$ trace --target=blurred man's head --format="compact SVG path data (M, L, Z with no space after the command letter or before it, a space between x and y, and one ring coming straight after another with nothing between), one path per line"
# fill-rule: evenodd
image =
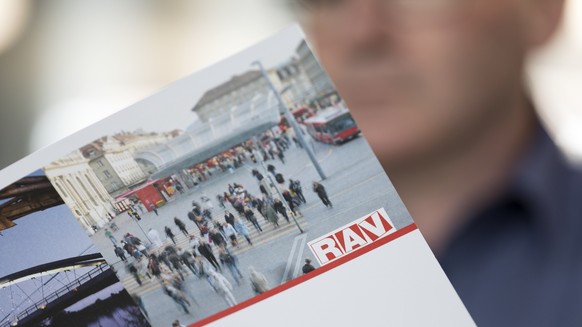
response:
M446 152L458 142L470 142L473 137L513 115L509 109L519 107L516 102L523 100L523 66L526 53L531 49L546 42L555 30L560 18L563 4L561 0L298 0L303 8L306 29L322 62L384 164L397 166L420 160L437 152Z

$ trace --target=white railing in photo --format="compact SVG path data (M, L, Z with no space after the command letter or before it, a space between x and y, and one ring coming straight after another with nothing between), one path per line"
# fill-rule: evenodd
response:
M237 105L222 113L210 117L207 122L200 122L195 124L178 137L170 140L165 144L138 152L135 156L135 160L142 160L150 162L158 169L165 167L194 154L214 145L218 145L237 135L244 135L247 131L264 130L266 126L274 126L280 121L280 110L275 96L271 93L259 93L249 101Z

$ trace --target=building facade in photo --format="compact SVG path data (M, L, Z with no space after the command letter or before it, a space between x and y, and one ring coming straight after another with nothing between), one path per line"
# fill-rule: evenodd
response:
M202 121L208 121L211 117L220 116L227 114L241 104L249 103L258 97L266 95L269 91L267 83L262 74L259 70L251 70L239 75L233 76L231 79L205 92L192 109L192 111L196 112Z
M322 98L330 95L336 93L336 91L331 81L304 39L298 46L296 50L299 66L304 72L313 86L314 95L314 99Z
M133 186L143 182L147 179L148 175L134 158L135 153L167 142L180 132L175 131L170 133L145 133L141 132L129 133L125 132L116 134L112 136L103 137L83 147L80 150L84 158L89 159L89 165L108 193L114 196L123 193Z
M63 200L73 213L75 217L83 226L87 232L93 234L93 226L100 228L109 222L109 219L115 216L115 211L113 207L113 199L105 189L89 164L89 159L85 158L80 151L77 150L45 167L45 173Z
M269 70L269 76L272 82L281 93L282 98L288 108L293 109L309 103L317 95L312 83L301 66L298 57L292 57L291 59Z
M131 152L116 139L112 137L106 137L85 146L80 149L84 157L89 160L89 164L109 194L122 193L129 187L144 181L147 178L145 174L137 163L133 158Z

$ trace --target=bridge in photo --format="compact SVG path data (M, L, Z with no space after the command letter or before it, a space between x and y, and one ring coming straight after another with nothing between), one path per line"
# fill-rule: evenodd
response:
M118 282L117 278L101 254L95 253L56 261L35 266L0 278L0 299L4 298L4 303L10 302L10 308L0 308L0 327L18 326L39 323L52 315L61 311L83 299Z

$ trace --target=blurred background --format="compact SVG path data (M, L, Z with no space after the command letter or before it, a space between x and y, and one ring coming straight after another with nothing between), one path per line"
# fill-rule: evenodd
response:
M298 18L291 0L252 0L230 1L224 0L202 1L173 0L167 1L141 0L51 0L0 0L0 168L5 167L31 152L60 139L145 97L176 80L260 41L290 24ZM582 1L570 0L567 5L563 26L552 43L531 57L529 68L529 80L543 120L556 141L574 161L582 162L582 53Z

